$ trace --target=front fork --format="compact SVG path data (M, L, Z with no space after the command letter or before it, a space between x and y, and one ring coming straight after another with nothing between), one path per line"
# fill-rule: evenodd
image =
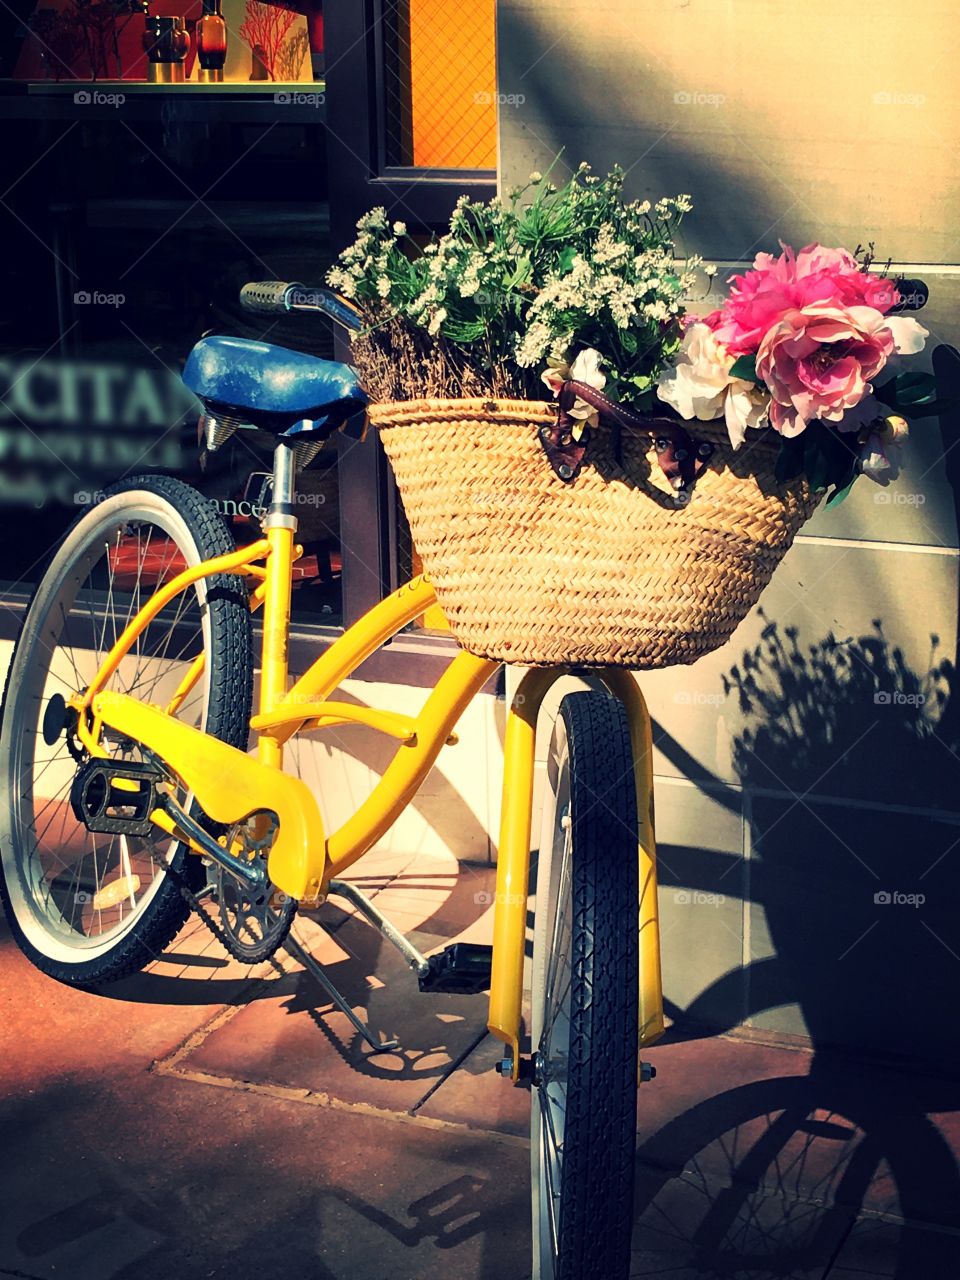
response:
M532 821L532 803L537 719L544 697L557 678L570 673L567 668L533 669L522 678L509 710L505 735L502 809L496 887L493 954L488 1029L507 1046L513 1083L519 1082L521 1067L519 1048ZM637 796L640 899L639 1047L655 1042L664 1032L661 974L653 800L652 737L650 716L636 680L626 670L612 669L596 673L608 690L624 704L629 720Z

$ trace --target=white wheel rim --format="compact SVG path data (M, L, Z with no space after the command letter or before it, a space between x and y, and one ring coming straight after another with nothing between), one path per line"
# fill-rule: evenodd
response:
M127 935L149 906L165 877L161 858L172 842L149 843L137 837L85 836L93 842L91 851L98 893L84 902L86 892L66 887L65 896L55 900L50 879L43 860L55 852L56 829L42 847L58 809L41 829L34 795L45 769L68 775L64 738L55 748L46 747L40 732L44 707L54 688L67 697L64 676L52 670L59 656L73 683L91 678L96 666L95 649L112 645L114 626L126 621L126 603L111 616L113 569L102 621L88 601L92 647L59 645L46 666L28 660L38 652L38 628L49 625L52 612L58 610L74 624L74 609L86 579L75 577L78 566L88 577L109 546L100 540L123 524L148 523L168 536L189 567L201 559L187 523L166 500L148 491L130 491L105 499L74 529L50 566L30 619L31 643L19 646L11 673L11 692L0 741L0 776L5 780L11 805L0 814L0 852L10 904L27 941L51 961L78 965L99 959ZM162 682L171 682L178 655L160 654L151 675L146 644L143 653L135 649L125 663L136 665L126 683L144 698ZM134 890L132 878L126 881L123 899L106 913L98 908L101 864L104 885L117 862L118 878L149 867L149 879ZM205 603L205 586L202 582L181 598L197 601L203 647L209 655L209 618ZM210 674L207 668L193 695L190 719L206 719ZM141 581L150 538L142 549L138 542L137 575L130 602L138 607L150 595ZM69 789L61 785L50 803L65 811ZM74 927L85 915L92 921L100 916L90 935ZM77 881L89 855L74 854ZM53 755L37 762L38 746ZM114 688L124 689L122 666Z
M567 1087L566 1067L570 1026L572 900L569 759L563 721L558 719L548 760L538 866L531 990L531 1039L533 1051L539 1055L543 1082L531 1092L531 1156L534 1280L553 1280L556 1270L562 1186L564 1125Z

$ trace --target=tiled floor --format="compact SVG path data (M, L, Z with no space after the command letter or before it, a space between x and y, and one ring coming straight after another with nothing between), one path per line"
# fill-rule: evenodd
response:
M226 958L214 938L195 921L149 970L98 995L67 990L43 978L0 936L0 1144L0 1275L27 1280L89 1280L311 1277L359 1280L525 1280L529 1275L527 1099L492 1071L498 1052L484 1030L484 998L423 996L398 956L349 911L328 906L317 921L300 919L297 933L378 1034L401 1040L396 1055L369 1050L308 974L286 954L252 971ZM640 1091L633 1276L669 1277L955 1280L960 1274L960 1083L743 1039L687 1035L650 1050L659 1077ZM425 951L460 935L480 941L489 932L490 868L392 856L363 866L362 884Z

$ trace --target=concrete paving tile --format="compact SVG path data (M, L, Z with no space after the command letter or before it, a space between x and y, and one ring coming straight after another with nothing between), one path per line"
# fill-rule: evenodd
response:
M264 987L255 1008L244 1009L188 1055L192 1068L226 1076L322 1091L346 1102L366 1102L392 1110L410 1110L485 1034L486 998L423 994L400 956L342 899L334 899L315 913L302 915L294 925L295 937L328 969L330 978L383 1039L398 1038L402 1047L399 1053L375 1053L356 1033L345 1016L334 1008L322 988L292 960L279 958L287 974L276 987ZM460 937L483 942L491 938L494 867L464 866L427 854L412 857L389 853L377 856L372 875L354 879L395 924L426 954Z
M420 994L415 978L397 952L365 923L348 917L337 929L334 940L348 958L327 968L331 980L381 1038L398 1038L401 1046L399 1053L375 1053L361 1038L315 980L290 962L283 982L218 1029L188 1056L190 1068L233 1078L319 1091L349 1103L368 1103L394 1111L408 1111L485 1034L486 998ZM431 935L415 934L420 946L441 941Z
M254 970L230 964L218 944L189 926L148 970L96 992L71 989L58 984L35 969L20 952L4 926L0 930L0 1092L87 1070L96 1074L133 1060L145 1064L169 1051L226 1004L250 996L256 987Z
M636 1188L631 1277L652 1276L730 1277L788 1276L793 1280L820 1280L854 1220L851 1209L769 1195L749 1185L708 1180L688 1175L679 1178L659 1177L642 1170Z
M938 1231L911 1224L862 1217L855 1224L828 1274L828 1280L917 1280L953 1280L960 1272L960 1235Z
M495 1065L502 1056L503 1046L488 1034L459 1067L443 1080L432 1094L417 1110L418 1115L464 1124L471 1128L496 1131L528 1139L530 1130L530 1093L525 1089L516 1087L506 1082L495 1069Z
M956 1159L956 1113L960 1106L960 1088L956 1081L904 1074L903 1069L841 1057L827 1058L725 1036L656 1046L645 1054L658 1068L658 1077L640 1090L638 1159L641 1166L721 1184L748 1183L771 1195L902 1216L960 1229L960 1179ZM940 1127L931 1117L939 1109L951 1113L953 1128Z
M449 1129L373 1118L245 1091L222 1090L167 1076L126 1069L106 1081L82 1072L72 1081L1 1101L0 1117L7 1140L0 1175L0 1271L47 1280L229 1280L287 1280L294 1275L323 1280L383 1280L396 1277L430 1280L460 1276L478 1280L523 1280L528 1274L527 1153L521 1146Z
M666 1123L689 1112L729 1090L780 1077L807 1077L811 1055L802 1051L791 1051L728 1036L707 1036L697 1039L672 1041L666 1040L645 1050L643 1056L657 1068L657 1078L640 1088L638 1110L638 1141L651 1143L651 1163L659 1163L655 1156L660 1147L651 1141Z

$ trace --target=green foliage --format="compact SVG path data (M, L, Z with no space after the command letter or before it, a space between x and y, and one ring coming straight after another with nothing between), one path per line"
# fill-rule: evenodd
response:
M844 499L857 474L858 458L855 433L846 435L828 424L818 421L810 423L798 436L781 437L779 454L775 466L775 477L779 483L786 483L805 473L812 488L817 491L832 490L827 505L835 505Z
M757 373L756 366L756 354L748 354L740 357L732 364L729 376L753 382L763 385L762 380Z
M383 209L375 209L358 222L358 237L328 274L328 284L362 307L369 331L398 322L455 346L480 376L506 362L515 367L531 393L541 394L540 372L549 361L572 360L580 349L593 346L601 355L610 388L623 390L633 398L647 391L680 343L679 319L699 261L680 262L674 258L673 238L690 201L685 196L656 202L625 200L622 169L616 168L601 179L583 165L561 186L536 173L526 185L485 203L459 199L445 234L422 245L410 238L403 223L390 224Z

